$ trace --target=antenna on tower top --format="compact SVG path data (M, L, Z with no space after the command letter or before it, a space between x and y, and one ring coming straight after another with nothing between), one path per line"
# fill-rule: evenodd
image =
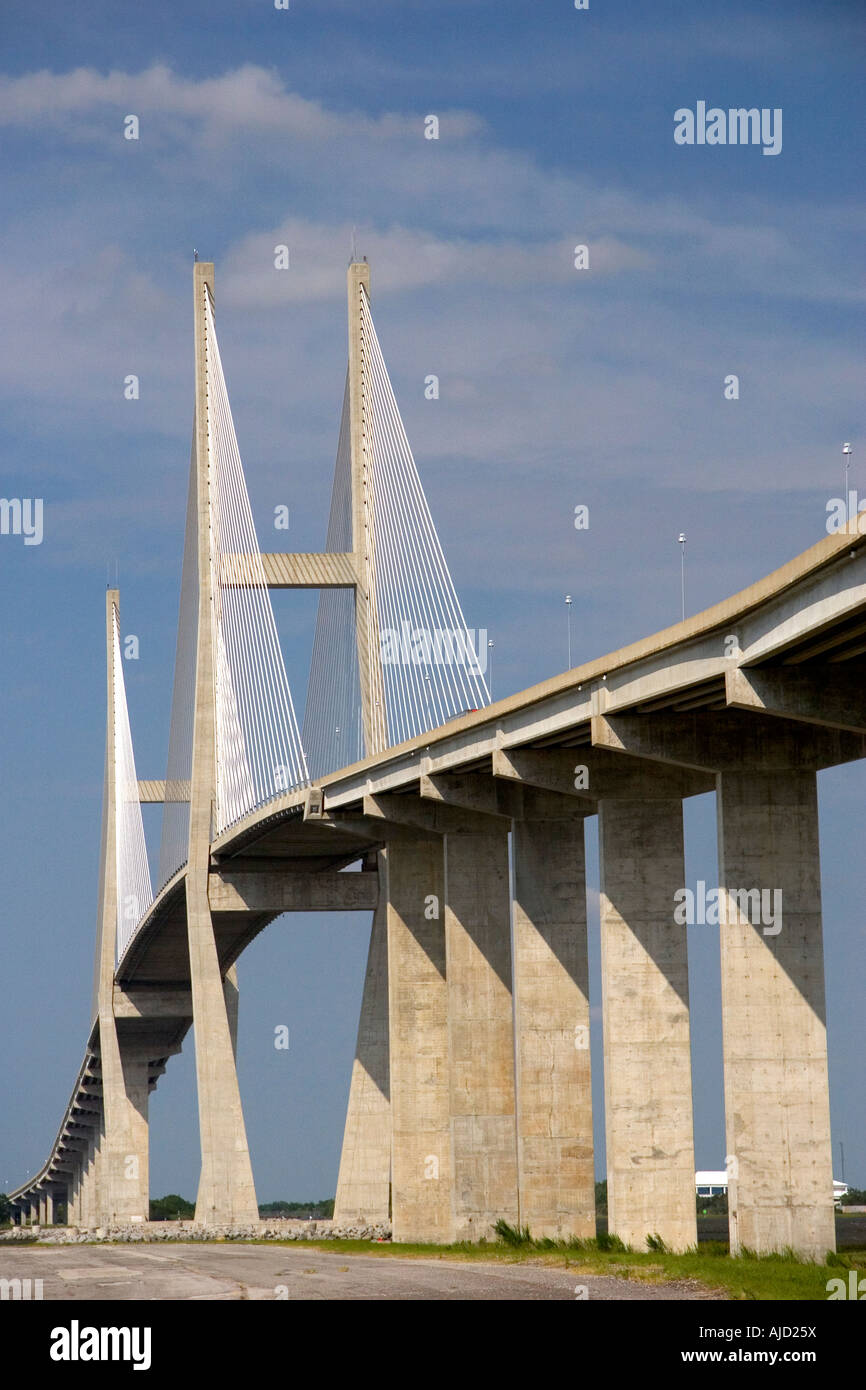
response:
M198 253L196 249L194 247L193 251L194 257L194 263L197 263L199 258L198 257Z
M357 235L356 237L357 229L353 223L352 232L352 254L351 258L353 262L357 261Z

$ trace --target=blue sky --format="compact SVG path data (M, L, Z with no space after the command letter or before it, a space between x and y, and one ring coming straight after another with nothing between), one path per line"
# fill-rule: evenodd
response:
M293 0L285 13L266 2L5 4L0 15L0 142L2 146L0 409L3 496L45 499L45 538L39 547L0 536L2 777L6 827L0 848L6 978L0 1188L40 1166L60 1119L88 1027L104 734L103 595L107 576L119 575L123 631L140 637L140 659L125 668L139 775L164 775L192 408L191 249L216 262L217 326L261 547L315 550L323 543L345 365L344 274L353 232L372 265L374 317L425 487L469 622L495 639L494 694L506 695L565 667L565 592L574 595L574 660L593 657L668 624L680 615L679 530L687 532L687 610L697 611L779 566L823 535L827 499L840 493L842 441L854 444L852 483L866 489L861 429L863 18L856 3L640 3L467 0ZM366 949L364 917L280 918L241 958L240 1078L260 1198L333 1194ZM864 932L857 873L865 827L863 767L821 774L822 848L835 1173L844 1142L846 1177L866 1186L866 1124L862 1103ZM691 928L697 1166L723 1164L717 933ZM152 1098L152 1192L195 1192L198 1160L191 1038ZM674 111L697 104L783 109L783 148L675 146ZM274 601L295 702L303 707L315 608L313 597L281 594ZM689 881L716 873L712 800L687 803ZM290 506L290 535L272 533L273 506ZM275 244L290 245L291 271L273 271ZM575 504L590 506L590 530L574 531ZM590 270L573 269L575 244L590 246ZM598 1153L603 1154L601 1077L596 1071ZM140 376L140 400L124 400L123 377ZM277 1023L290 1027L289 1052L272 1047ZM424 116L439 116L440 140L423 139ZM597 919L593 928L594 1006L599 1003ZM440 400L424 400L427 374L440 375ZM139 141L122 138L128 113L140 117ZM724 377L738 374L740 399L724 400Z

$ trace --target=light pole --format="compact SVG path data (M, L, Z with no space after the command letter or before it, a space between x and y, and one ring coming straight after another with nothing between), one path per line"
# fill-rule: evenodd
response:
M678 538L678 542L681 548L681 614L683 622L685 617L685 589L684 566L684 559L686 540L686 533L680 532Z
M488 650L488 671L489 679L488 683L491 702L493 701L493 671L494 643L493 639L489 639L487 644Z
M849 477L850 457L852 453L852 447L850 443L846 442L842 448L844 467L844 485L845 513L848 520L850 520L849 505Z
M567 665L567 669L570 670L572 666L571 629L571 609L573 601L571 595L565 595L565 601L567 616L567 650L568 656Z

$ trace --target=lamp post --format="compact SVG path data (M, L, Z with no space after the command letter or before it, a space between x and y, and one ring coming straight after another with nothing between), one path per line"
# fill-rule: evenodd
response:
M573 601L571 595L565 595L565 601L567 616L567 652L568 656L567 665L567 669L570 670L572 666L571 626L571 610Z
M843 444L842 450L844 469L844 483L845 513L848 520L850 520L849 497L849 477L850 457L852 453L852 448L851 443L847 442Z
M678 542L681 548L681 615L683 622L685 617L685 589L684 566L684 559L686 540L686 533L680 532L678 538Z

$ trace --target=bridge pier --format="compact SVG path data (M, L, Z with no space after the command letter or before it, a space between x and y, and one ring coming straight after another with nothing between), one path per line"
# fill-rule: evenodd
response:
M97 1196L96 1149L95 1133L89 1133L83 1152L83 1162L80 1189L80 1224L84 1227L92 1227L98 1224Z
M201 1154L202 1160L195 1219L198 1224L247 1224L257 1222L259 1218L236 1067L230 1019L207 900L205 874L195 873L191 864L187 879L187 911Z
M652 774L647 775L647 799L602 799L599 804L602 978L609 1231L637 1249L646 1249L646 1236L658 1234L671 1250L684 1250L697 1244L686 927L674 924L675 893L684 883L682 802L679 797L652 800Z
M790 1248L818 1261L835 1248L835 1236L825 1010L816 772L779 768L774 771L725 771L718 775L719 882L729 890L765 890L760 921L736 921L728 893L728 922L721 925L723 1039L731 1253L747 1248L762 1253Z
M70 1227L79 1225L78 1208L78 1197L79 1167L77 1161L75 1161L68 1175L67 1182L67 1198L66 1202L67 1212L67 1223Z
M518 1196L512 991L511 906L507 827L445 835L445 923L450 1079L454 1240L490 1239L495 1222L501 1218L515 1226L518 1222Z
M372 925L334 1211L334 1220L342 1224L386 1224L390 1215L391 1119L389 1085L388 982L388 949L386 907L386 871L381 854L379 860L380 894Z
M120 1041L113 1013L110 1009L100 1011L100 1046L104 1123L102 1170L99 1192L99 1224L144 1222L149 1218L149 1126L148 1121L149 1075L148 1057L141 1049Z
M393 1157L393 1237L394 1241L448 1243L452 1238L452 1202L447 981L444 909L444 856L441 838L392 842L387 853L387 904L391 1114Z
M512 834L518 1163L519 1175L519 1219L536 1237L592 1237L596 1234L591 1084L584 835L583 819L575 813L564 819L517 819Z

